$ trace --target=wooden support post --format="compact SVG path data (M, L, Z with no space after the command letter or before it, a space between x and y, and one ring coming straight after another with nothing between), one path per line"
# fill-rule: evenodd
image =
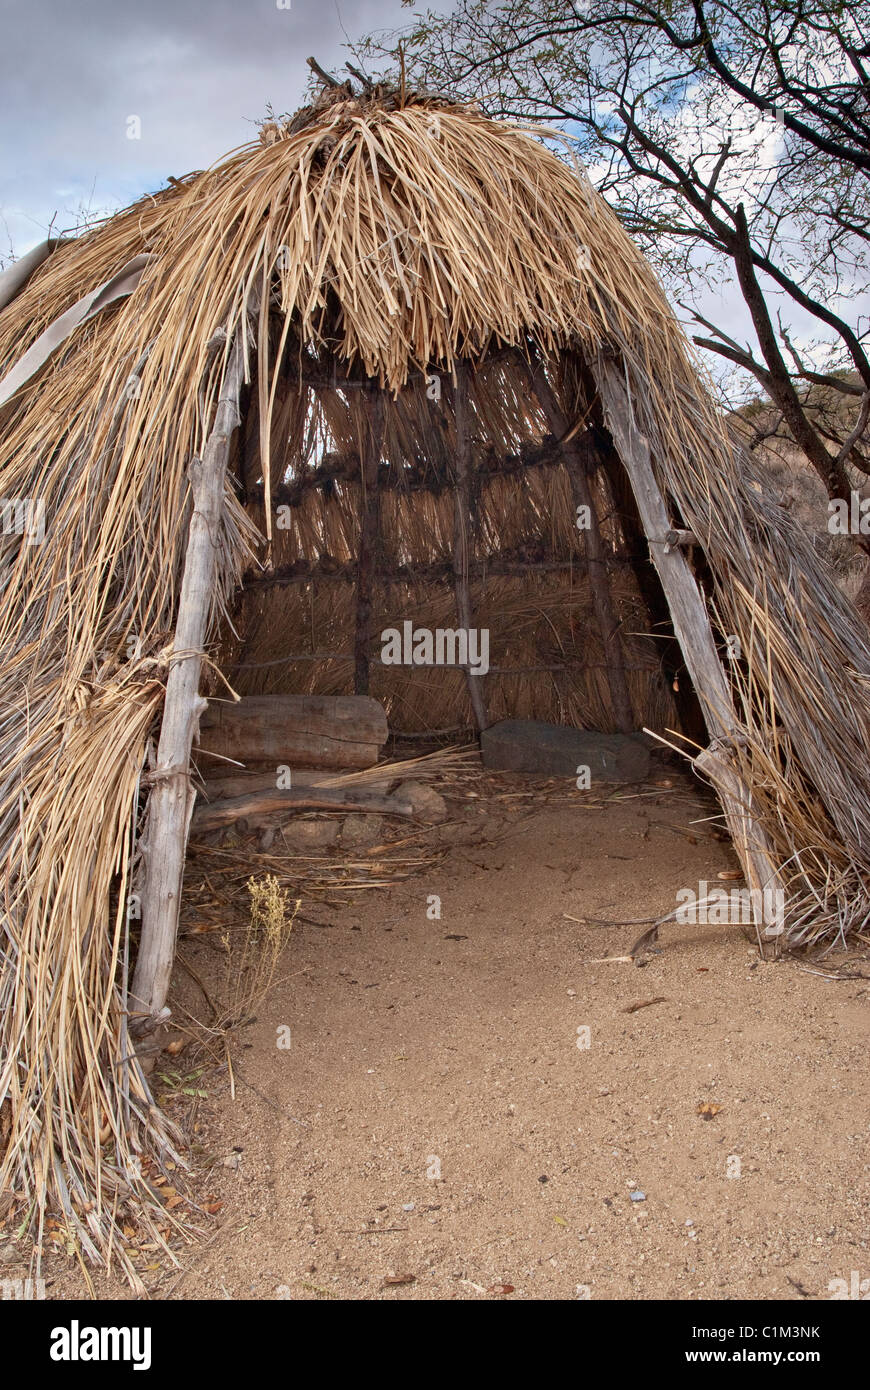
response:
M584 531L586 563L596 621L602 642L614 721L620 733L629 734L636 730L626 672L618 621L613 605L607 570L605 553L588 473L587 460L576 439L569 439L560 446L569 471L575 508L582 506L588 509L590 524ZM569 425L552 389L539 359L533 358L530 364L523 358L536 396L547 418L551 433L560 441L569 433Z
M688 679L681 679L684 669L682 651L674 634L668 604L657 573L651 560L634 493L627 475L612 443L603 444L596 439L595 448L609 495L623 533L633 574L641 596L646 605L657 649L660 654L661 670L671 688L671 693L684 735L699 745L706 736L706 724L696 691Z
M771 894L782 889L769 838L755 814L750 790L738 771L737 756L740 734L728 683L717 652L707 610L683 550L667 541L673 528L653 470L649 445L634 423L629 397L620 370L610 361L592 366L606 422L633 490L652 559L667 600L675 633L704 711L712 744L694 760L696 768L711 781L720 798L730 833L750 890ZM779 931L761 918L757 906L763 899L754 898L756 926L765 928L767 939L778 939Z
M192 509L173 646L142 850L145 867L140 946L130 995L131 1031L140 1036L151 1031L168 1015L165 1006L173 964L187 838L195 797L189 776L189 759L193 739L207 702L199 693L203 650L213 600L226 471L232 434L239 422L238 403L245 372L242 334L239 330L229 356L212 429L202 459L191 460Z
M456 363L456 386L453 394L456 441L454 503L453 571L457 612L459 627L469 634L473 625L469 580L469 535L472 520L471 499L471 444L469 428L468 389L468 365L461 360ZM467 665L464 670L473 715L478 731L483 731L489 724L481 688L481 677L474 674Z
M360 529L357 564L355 636L354 643L354 694L368 695L370 687L370 666L369 649L371 638L370 630L380 518L379 475L384 429L384 394L375 386L365 396L368 406L361 444L360 477L361 494L360 511Z
M731 839L743 867L747 885L762 895L754 905L760 944L773 946L773 954L777 954L784 927L777 915L776 892L780 894L779 902L784 908L785 898L782 882L774 863L772 849L768 836L756 816L751 791L739 773L734 742L715 738L708 748L695 757L694 766L714 787L722 804Z

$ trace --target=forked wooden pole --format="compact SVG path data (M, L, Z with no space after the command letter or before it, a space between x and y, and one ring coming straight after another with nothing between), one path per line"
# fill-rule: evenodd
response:
M653 470L648 441L636 427L622 374L613 362L607 361L592 364L606 423L632 487L652 558L667 600L676 637L680 644L687 668L705 712L711 745L694 760L696 768L713 784L721 801L730 833L750 890L771 894L782 888L768 835L755 814L751 792L740 773L737 755L740 733L728 683L717 653L707 610L683 550L667 540L673 528ZM779 934L756 910L756 925L769 939Z
M379 474L384 432L384 394L376 387L366 397L368 405L361 447L360 474L360 531L357 564L356 607L354 647L354 694L368 695L370 687L370 662L371 622L380 520Z
M469 533L471 526L471 445L469 427L468 394L468 365L461 360L456 363L456 386L454 392L454 416L456 436L454 510L453 564L455 596L459 626L470 636L473 620L469 581ZM464 670L473 715L478 731L483 731L489 724L481 687L481 676L474 674L467 665Z
M199 693L203 651L214 593L217 549L224 501L224 485L232 435L239 422L239 397L246 370L240 329L230 352L222 384L213 427L202 458L191 460L192 510L170 667L142 849L145 868L140 946L130 995L131 1032L142 1038L168 1016L164 1009L173 965L188 830L195 797L189 775L191 745L207 702Z

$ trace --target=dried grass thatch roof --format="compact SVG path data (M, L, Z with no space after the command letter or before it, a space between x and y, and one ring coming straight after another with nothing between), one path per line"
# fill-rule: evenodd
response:
M550 365L569 417L601 418L581 365L605 353L622 363L635 415L675 511L703 542L721 630L740 635L746 660L736 677L744 726L743 769L792 891L790 940L827 940L867 919L870 864L870 660L866 631L789 517L772 503L726 436L653 274L588 181L530 135L447 103L381 96L323 101L295 121L265 126L260 140L55 249L0 315L0 382L50 324L137 257L148 256L134 292L88 318L0 410L0 497L42 499L48 532L42 545L3 535L0 574L0 850L5 888L0 991L0 1095L11 1129L0 1185L42 1218L47 1201L61 1207L94 1259L112 1249L126 1201L153 1198L133 1159L164 1128L127 1042L123 988L129 928L127 913L147 743L160 710L189 516L189 462L204 446L233 335L248 334L246 307L258 295L258 321L250 340L256 468L267 496L318 465L311 430L326 428L334 447L353 412L345 395L322 396L316 420L287 382L313 369L376 378L395 395L418 373L531 341ZM258 538L240 488L228 480L212 631L217 630ZM477 425L496 413L507 436L542 438L525 402L504 385L475 404ZM400 404L396 403L393 467L435 449L424 415ZM412 490L394 505L420 515ZM304 554L305 509L293 533Z

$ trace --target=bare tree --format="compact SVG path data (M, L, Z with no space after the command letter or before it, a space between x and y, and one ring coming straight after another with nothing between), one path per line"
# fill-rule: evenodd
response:
M758 347L747 346L696 313L697 345L754 377L777 408L762 438L789 435L800 447L833 498L849 498L854 471L869 473L870 364L866 331L855 309L855 296L866 285L870 239L870 6L866 0L733 0L460 0L451 15L421 15L405 31L357 46L363 62L403 63L411 83L477 100L490 115L554 124L574 135L596 185L644 249L672 291L697 295L698 287L736 283L752 321ZM794 318L816 325L808 341L799 346ZM870 553L870 539L856 538Z

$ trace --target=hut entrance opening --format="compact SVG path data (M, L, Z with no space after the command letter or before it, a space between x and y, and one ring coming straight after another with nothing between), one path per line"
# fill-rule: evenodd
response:
M530 343L526 349L496 348L455 368L415 374L395 396L362 375L345 376L334 361L289 350L271 404L269 486L265 484L260 400L256 377L243 402L234 471L241 500L263 535L272 532L268 567L250 566L224 634L218 663L239 696L369 694L384 705L392 734L462 739L500 720L521 718L627 735L646 726L679 729L701 742L704 727L649 554L633 493L606 429L592 377L578 356L566 354L546 366Z

